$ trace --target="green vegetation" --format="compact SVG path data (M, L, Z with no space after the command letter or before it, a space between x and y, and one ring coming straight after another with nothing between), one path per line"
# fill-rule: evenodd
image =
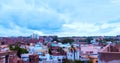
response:
M91 40L93 40L93 38L91 37L87 37L87 43L90 44L91 44Z
M22 48L20 48L19 44L14 44L16 45L9 45L9 49L12 51L17 51L17 56L20 57L21 57L21 54L28 53L28 51L26 49Z
M62 39L62 43L64 44L65 43L70 43L70 44L74 42L74 40L70 38L65 37L65 38Z
M51 47L50 49L49 47L48 52L51 56L52 52Z
M82 63L82 61L80 60L76 60L74 61L66 59L65 60L64 59L62 63Z
M90 61L87 61L87 63L93 63L92 60L88 60Z
M53 41L59 42L58 37L54 37L52 41L50 42L55 42Z
M109 37L111 38L108 38L102 39L107 42L108 41L115 42L113 41L118 41L118 39L113 38Z
M67 59L63 60L63 62L61 63L74 63L70 60Z
M80 60L75 60L74 63L82 63L82 61Z

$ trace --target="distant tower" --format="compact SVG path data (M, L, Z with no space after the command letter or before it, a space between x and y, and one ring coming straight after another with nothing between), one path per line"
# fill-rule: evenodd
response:
M39 35L34 33L31 35L31 38L35 38L39 39Z

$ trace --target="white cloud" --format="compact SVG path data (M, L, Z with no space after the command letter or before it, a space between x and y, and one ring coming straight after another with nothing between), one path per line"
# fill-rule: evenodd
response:
M120 5L119 2L120 4L120 0L111 0L112 3L118 5Z
M76 22L74 23L68 24L64 24L63 27L70 29L81 31L83 31L88 32L86 31L90 32L97 31L99 27L94 25L95 24L87 23L82 22L84 23L80 22Z
M98 1L94 0L88 1L90 0L52 0L54 1L46 0L1 0L0 3L0 27L2 35L4 35L4 34L9 36L10 35L28 35L34 32L35 33L37 33L41 35L46 35L50 34L51 36L51 33L62 36L65 36L70 35L68 36L75 35L97 35L114 35L119 34L119 30L118 30L120 26L120 22L116 23L114 23L114 20L119 19L120 19L120 12L119 14L120 9L120 5L117 5L120 3L119 0L102 0ZM111 21L113 21L113 23L108 23ZM100 25L96 25L97 22ZM9 33L5 32L8 31ZM109 29L110 27L111 29L111 30Z
M46 35L41 31L28 29L26 28L22 28L14 24L14 26L11 22L11 26L12 28L11 29L5 28L1 26L0 27L1 31L0 36L22 36L20 35L24 36L28 36L33 33L36 33L40 35Z

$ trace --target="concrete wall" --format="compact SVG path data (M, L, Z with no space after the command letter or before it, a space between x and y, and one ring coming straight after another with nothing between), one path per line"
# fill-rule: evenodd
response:
M100 63L120 63L120 60L114 60L107 62L103 61L97 62Z
M120 53L118 52L99 52L98 61L98 63L120 63Z

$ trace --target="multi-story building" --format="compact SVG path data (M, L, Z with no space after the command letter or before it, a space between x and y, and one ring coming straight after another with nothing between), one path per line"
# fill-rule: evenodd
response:
M74 48L76 49L72 49L70 48L68 52L67 50L67 59L75 61L73 60L80 60L80 53L79 49Z

